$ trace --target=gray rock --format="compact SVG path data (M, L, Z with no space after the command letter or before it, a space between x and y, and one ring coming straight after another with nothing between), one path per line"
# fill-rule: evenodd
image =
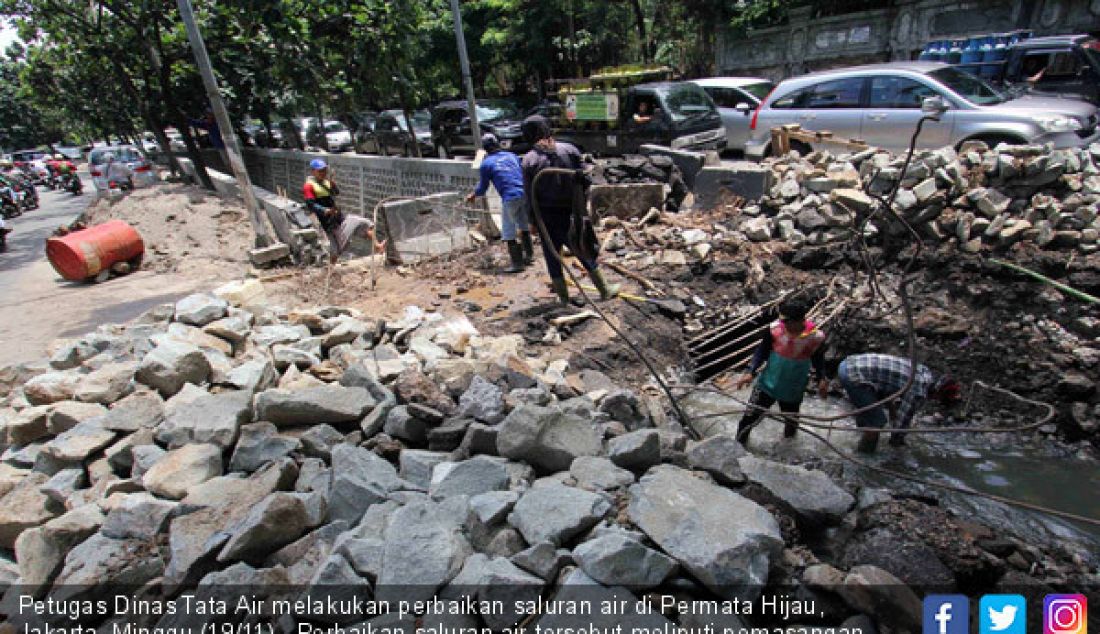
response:
M31 405L47 405L55 402L74 399L82 376L74 371L66 371L62 372L47 372L33 377L26 381L23 386L24 396Z
M644 429L624 434L610 440L608 444L608 457L612 462L621 467L641 472L661 462L661 444L657 429Z
M150 443L143 445L137 445L131 448L130 452L132 457L132 462L131 477L138 479L142 478L147 471L158 461L167 455L167 451L153 444L150 438Z
M404 449L399 456L400 477L405 480L426 490L431 486L432 474L435 466L450 459L450 453L411 449Z
M232 391L204 395L173 409L155 431L156 439L170 448L178 448L190 443L209 443L223 449L231 448L237 441L241 426L251 420L252 415L251 394L243 391Z
M468 558L461 571L452 584L455 589L461 588L467 593L472 593L480 601L498 602L505 607L503 611L480 615L488 627L495 631L502 631L513 626L525 616L517 612L517 605L536 600L539 596L545 584L543 580L524 571L505 558L490 558L483 554L477 553Z
M303 500L296 493L272 493L249 511L249 512L236 526L229 529L231 536L217 558L220 563L239 560L254 562L262 561L265 556L300 537L311 523L310 515Z
M678 566L674 560L661 553L646 547L637 541L620 535L607 534L582 543L573 550L573 557L582 570L592 578L606 585L624 585L633 588L646 589L660 585Z
M340 542L336 549L349 563L358 575L365 577L374 583L382 572L384 558L385 544L384 539L373 537L357 538L353 537Z
M271 422L278 426L287 426L326 423L335 424L347 422L358 422L376 403L367 390L363 388L326 385L298 390L269 389L256 395L254 415L255 420Z
M445 451L452 452L457 450L465 436L467 430L473 421L469 419L449 419L442 425L428 431L428 448L433 451Z
M243 343L247 338L251 330L251 320L248 313L242 313L228 316L209 323L203 327L203 332L210 335L218 337L227 341L234 345Z
M531 488L522 495L509 516L509 523L516 527L530 544L548 541L560 546L592 527L611 510L611 503L602 495L554 483L550 483Z
M718 483L728 486L733 486L743 483L745 479L738 461L743 456L747 453L743 446L732 435L718 434L694 444L687 452L688 463L691 467L705 471L714 477Z
M15 555L19 564L21 592L32 595L45 588L60 571L70 550L96 532L104 521L103 513L94 505L86 505L51 520L40 526L23 531L15 542Z
M466 558L472 551L455 524L448 520L437 504L429 501L418 501L401 507L395 511L384 534L383 566L376 589L376 598L383 600L388 596L411 600L431 598L435 592L458 574Z
M144 539L151 540L167 529L170 516L180 503L162 500L147 493L134 493L126 496L110 510L103 525L102 532L105 536L115 539Z
M457 451L458 455L466 457L477 455L498 455L497 445L498 429L479 423L472 423L467 428Z
M512 509L519 498L519 493L515 491L506 491L502 490L482 493L471 497L469 501L469 507L481 523L487 526L491 526L504 520Z
M186 383L199 385L208 378L211 371L211 367L206 357L197 346L168 339L161 342L143 358L135 376L136 380L157 390L165 397L172 396L181 390Z
M608 490L628 486L636 482L633 473L617 466L605 457L583 456L575 459L570 467L569 472L576 480L578 485L582 488L593 490Z
M422 446L427 443L428 435L428 425L423 419L415 417L411 414L407 405L399 405L389 410L383 429L384 433L390 436L407 442L414 445Z
M221 447L209 444L192 444L170 451L155 462L142 476L142 482L147 490L159 496L171 499L180 499L187 496L189 489L222 474L222 462Z
M747 455L738 459L741 470L749 482L766 490L772 500L796 514L800 519L814 525L837 524L855 503L854 497L836 484L823 472L779 463Z
M68 468L60 471L52 476L39 490L59 506L65 506L70 496L77 490L85 486L86 482L86 476L83 468Z
M588 615L575 615L559 611L542 615L534 621L534 626L544 631L583 631L589 629L598 632L615 631L619 628L624 632L672 632L678 629L675 624L668 620L656 609L638 610L642 602L626 588L602 586L579 569L574 569L562 580L559 590L550 600L564 604L582 603L594 606L607 605L623 606L617 613L595 609ZM728 634L738 630L731 630Z
M364 511L372 505L383 501L392 493L399 490L411 488L411 484L400 479L392 465L387 461L366 449L343 444L334 447L332 453L332 470L333 474L329 497L329 520L345 520L351 525L355 525L363 515Z
M278 377L274 364L271 359L265 357L246 362L232 369L226 376L226 383L239 390L253 394L266 390L276 385Z
M63 600L93 588L112 587L139 587L164 573L165 566L156 543L150 540L114 540L100 533L96 533L72 549L65 560L65 564L55 580L55 587L64 589L53 595L56 599Z
M266 325L255 328L250 336L255 344L260 347L270 347L274 345L292 343L311 336L309 328L303 325L272 324L274 325Z
M309 349L302 349L302 345L308 341L312 342L313 338L292 344L277 344L272 347L272 357L276 368L280 370L293 366L301 370L305 370L321 363L319 341L316 346L310 344Z
M512 556L510 560L519 567L547 581L553 580L557 575L558 571L573 561L570 551L556 548L554 544L547 542L540 542Z
M665 552L674 558L693 576L715 592L740 596L754 596L767 580L770 561L781 552L783 541L777 522L765 509L738 494L695 477L688 471L663 464L653 469L631 488L628 515L632 522Z
M10 549L14 547L17 538L23 531L40 525L61 514L64 507L60 507L41 491L40 487L47 482L48 476L41 473L33 472L26 475L0 499L0 547Z
M3 440L7 443L18 446L27 445L48 435L49 408L44 406L26 408L21 411L13 418L9 418L5 423L6 436Z
M325 424L311 426L300 438L303 453L307 456L319 458L327 462L331 462L331 453L334 446L343 442L344 436L332 426Z
M510 478L508 472L499 459L481 456L460 462L443 462L434 467L429 493L435 500L457 495L474 496L491 491L508 490Z
M229 471L238 471L253 472L268 463L286 456L299 447L300 443L298 439L277 435L278 430L272 423L260 422L241 426L240 435L230 461Z
M106 429L121 432L134 432L144 428L152 428L158 425L164 416L165 401L155 392L148 391L132 394L117 402L108 412L101 422L102 426Z
M577 456L594 456L602 454L602 445L599 434L593 425L580 416L555 409L530 406L523 406L513 411L500 425L497 441L499 454L510 459L524 461L543 472L551 473L568 469Z
M920 598L904 583L884 570L868 565L859 565L852 568L846 576L843 585L834 589L848 605L853 609L873 617L877 623L897 632L915 632L921 630L922 614L922 603Z
M497 386L478 375L475 375L466 391L462 395L459 400L459 405L456 416L466 418L471 418L487 424L495 424L504 419L504 409L505 405L503 391Z
M322 460L315 458L305 458L301 463L298 477L293 490L300 492L309 492L314 491L325 492L329 491L331 484L331 471Z
M115 433L102 428L97 420L92 420L82 423L63 433L45 445L42 452L60 463L80 463L115 440Z
M47 421L47 430L50 434L57 435L69 430L81 423L104 416L108 410L101 405L97 404L72 401L61 401L53 405Z
M62 345L50 356L49 363L52 368L59 370L65 370L79 367L85 361L94 357L103 351L84 340L67 341Z
M633 391L617 388L610 391L599 403L598 411L606 414L613 420L621 422L630 430L637 430L652 425L641 401Z
M760 216L743 221L740 226L740 230L745 234L748 239L754 242L765 242L771 240L772 236L771 222L770 218L764 216Z
M186 324L200 327L222 318L227 314L229 306L226 301L211 294L197 293L188 296L178 301L175 306L175 320Z
M81 378L74 395L77 401L107 405L118 401L132 390L134 374L138 367L136 362L108 363Z

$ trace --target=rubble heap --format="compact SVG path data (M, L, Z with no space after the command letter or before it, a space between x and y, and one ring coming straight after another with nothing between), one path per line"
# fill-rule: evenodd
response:
M113 326L55 345L47 367L27 368L9 389L0 417L5 449L0 461L0 546L15 557L0 563L2 585L38 596L63 593L70 599L114 584L141 588L148 597L175 596L184 589L222 584L316 595L332 587L404 600L410 590L456 599L476 591L480 599L550 596L598 600L601 587L672 588L680 597L756 597L763 583L786 584L819 601L820 610L794 621L879 623L883 631L914 631L921 604L903 582L990 586L1030 574L1068 580L1088 567L1051 561L1034 547L969 524L965 531L943 511L914 500L893 499L887 492L838 484L825 473L750 456L732 437L719 434L694 443L666 413L659 399L619 387L597 371L572 372L565 360L528 356L521 336L483 337L465 320L408 308L400 320L380 321L340 306L293 312L271 307L240 308L215 295L197 294L155 309L128 326ZM670 613L593 615L594 622L612 624L631 619L690 625L702 616ZM503 629L519 617L511 613L456 616L447 624ZM826 540L827 562L798 542L804 535ZM906 517L936 533L906 530L897 523ZM741 627L737 616L712 617L720 626ZM151 615L144 620L166 626L176 617ZM350 614L334 618L343 625L368 620ZM548 628L559 616L544 613L538 621ZM757 624L775 620L767 615L747 619ZM296 630L286 616L281 631Z
M768 162L774 177L769 193L756 205L745 206L741 229L748 239L759 242L780 239L798 246L827 244L850 239L854 219L861 219L879 206L873 196L886 195L900 180L900 186L893 208L927 239L948 243L967 253L1006 249L1020 242L1033 243L1043 249L1071 249L1087 255L1100 250L1098 210L1100 201L1100 143L1085 149L1052 150L1039 145L1013 146L1002 144L992 149L981 142L966 142L957 154L951 147L917 152L903 174L904 157L873 149L835 156L827 151L815 151L802 158L796 152ZM903 230L881 218L865 227L867 236Z

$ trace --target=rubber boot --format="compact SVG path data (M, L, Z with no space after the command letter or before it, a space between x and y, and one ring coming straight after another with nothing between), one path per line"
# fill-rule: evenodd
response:
M506 243L510 259L510 265L502 272L510 274L519 273L523 271L525 267L523 256L522 248L519 243L514 240L506 241Z
M617 297L621 289L620 284L608 284L604 279L601 272L597 270L591 270L589 274L595 286L600 293L601 299L606 300Z
M786 438L793 438L796 434L798 430L798 422L793 420L784 420L784 429L783 436Z
M532 265L534 258L534 252L532 238L530 232L522 231L524 232L520 232L520 238L523 254L523 260L526 265Z
M565 278L551 278L551 285L554 292L563 306L569 306L569 293L567 284Z
M875 453L879 439L879 432L863 432L857 446L857 452L869 454Z
M747 445L750 433L755 425L755 423L749 423L744 420L741 420L738 425L736 440L743 445Z
M907 434L897 433L896 432L891 434L889 439L888 444L893 447L903 447L906 443L906 438Z

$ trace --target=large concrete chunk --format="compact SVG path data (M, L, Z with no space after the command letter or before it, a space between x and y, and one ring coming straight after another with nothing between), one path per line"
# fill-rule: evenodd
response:
M808 523L818 525L838 523L855 502L854 497L837 485L823 472L783 464L747 455L739 459L740 468L749 482L762 488L767 492L766 501L776 503L792 511L802 520Z
M326 385L301 390L269 389L257 395L255 401L254 420L259 421L267 421L279 426L287 426L326 423L334 424L360 421L377 403L366 388Z
M214 394L207 394L174 409L158 427L155 432L157 440L171 448L177 448L190 443L209 443L224 449L233 446L239 435L241 425L250 421L252 412L251 394L247 392L225 392Z
M587 420L577 415L551 408L532 406L521 406L513 411L501 424L497 440L498 454L511 459L523 461L542 471L551 473L568 469L578 456L596 456L602 453L601 439L595 427Z
M219 446L208 444L193 444L171 451L162 457L143 475L142 482L147 490L159 496L171 499L180 499L186 497L190 489L212 478L222 474L222 455Z
M606 585L623 585L634 588L649 588L657 586L667 578L677 566L675 561L663 554L649 548L635 540L618 534L608 533L595 539L582 543L573 550L573 557L584 572L597 581Z
M689 471L665 465L653 469L631 488L628 512L630 520L697 579L713 591L724 595L755 596L767 580L770 560L780 552L783 542L777 522L765 509L738 494L695 477Z
M333 474L329 497L329 520L345 520L351 525L357 524L369 506L384 501L392 492L412 487L412 485L399 478L395 469L389 462L366 449L346 444L340 444L332 449L332 466Z
M665 201L664 183L630 183L628 184L615 184L593 185L590 190L589 198L591 209L602 217L612 216L623 219L627 219L644 216L651 208L663 209Z
M168 339L165 339L144 357L135 376L138 381L157 390L165 397L172 396L181 390L185 383L200 384L209 377L211 370L209 362L204 354L197 346Z
M516 527L529 544L547 541L559 546L568 542L573 538L596 524L611 508L610 502L602 495L554 483L549 483L530 488L518 501L509 517L509 523Z
M714 209L736 197L740 197L750 202L760 200L768 190L771 173L767 167L756 165L742 165L737 167L703 167L697 175L694 190L696 210L706 211Z
M249 511L248 515L236 526L230 529L231 536L219 555L217 561L224 562L239 560L255 562L261 561L269 554L295 540L303 534L311 522L306 505L295 493L273 493Z

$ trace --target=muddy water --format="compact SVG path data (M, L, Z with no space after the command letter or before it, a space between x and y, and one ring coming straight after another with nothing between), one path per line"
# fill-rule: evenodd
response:
M855 454L859 460L911 476L1037 504L1100 520L1100 463L1076 457L1044 437L1033 434L952 434L911 436L907 447L893 449L883 442L878 453L870 457ZM843 462L844 479L866 486L887 488L898 494L925 496L939 499L948 508L957 511L961 517L1004 530L1030 543L1061 544L1084 553L1100 553L1100 527L1070 521L984 499L902 480ZM817 463L841 463L841 459L819 441L804 433L790 440L781 438L782 424L767 418L753 433L747 447L751 452L782 460ZM735 433L740 414L733 413L718 417L713 414L740 411L743 407L726 397L696 392L682 401L697 429L706 437L714 433ZM832 417L851 407L844 399L831 398L825 401L808 396L803 405L802 413ZM858 434L835 431L821 432L841 451L853 456ZM834 424L855 426L850 418ZM747 390L736 395L747 399Z

